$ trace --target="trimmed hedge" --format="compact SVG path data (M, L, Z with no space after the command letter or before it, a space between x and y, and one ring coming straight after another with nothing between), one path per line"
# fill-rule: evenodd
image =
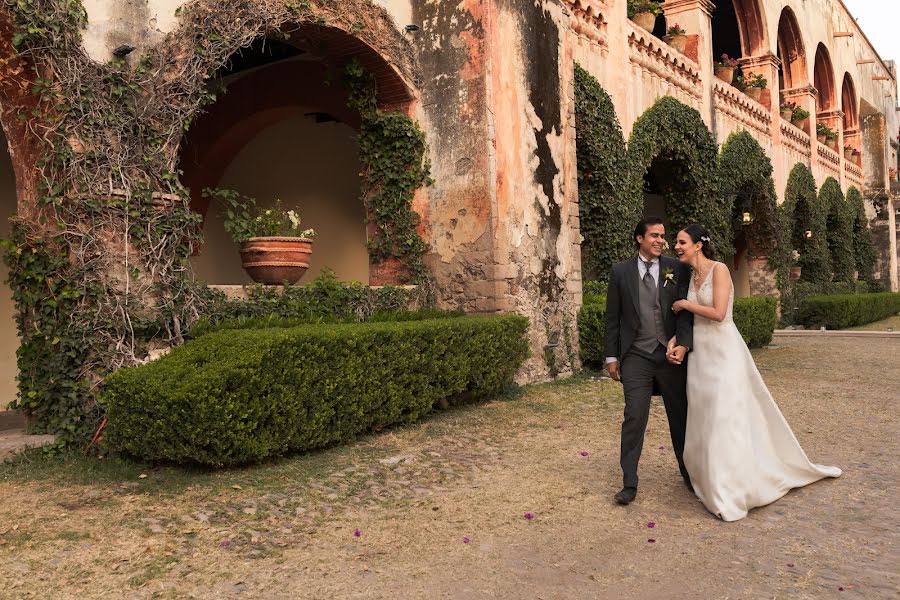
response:
M357 435L375 428L416 421L428 414L436 403L487 398L504 390L528 354L527 319L517 316L504 316L357 324L305 325L299 327L231 330L208 334L174 349L169 355L146 365L118 370L108 378L101 402L107 406L108 424L104 435L110 447L142 458L219 467L251 463L288 452L307 450L351 440Z
M766 297L735 298L733 313L735 323L749 348L762 347L770 343L777 323L777 304L774 298ZM578 321L581 356L583 362L602 367L605 360L604 345L606 296L587 294L584 297L584 304L578 313Z
M735 298L733 309L733 319L748 347L753 348L764 347L770 343L778 321L776 300L770 297L756 296L752 297Z
M820 296L810 296L804 299L798 321L806 327L818 328L824 326L828 329L844 329L850 327L862 325L889 317L900 313L900 294L896 293L887 292L868 294L851 294Z

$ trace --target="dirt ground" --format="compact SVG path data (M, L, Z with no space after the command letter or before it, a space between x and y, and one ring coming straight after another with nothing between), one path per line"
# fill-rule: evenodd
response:
M900 593L900 505L900 345L895 339L794 339L755 353L762 373L811 460L843 468L843 477L804 487L732 524L716 520L680 483L661 404L655 402L640 471L642 485L636 502L626 508L613 504L621 480L617 459L622 400L618 384L588 377L528 388L522 397L444 411L424 423L367 437L354 444L249 469L207 473L147 467L113 459L38 459L33 453L0 467L0 597L7 598L685 598L897 598Z

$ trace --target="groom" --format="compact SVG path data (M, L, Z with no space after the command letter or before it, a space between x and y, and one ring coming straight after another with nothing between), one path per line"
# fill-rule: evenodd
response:
M614 496L619 504L627 505L635 499L638 485L637 469L649 416L651 396L655 393L663 396L673 446L682 476L690 489L690 479L682 459L684 446L687 412L686 383L686 354L692 343L693 315L688 311L680 311L676 316L671 309L674 301L686 298L690 279L690 270L677 259L661 256L666 245L663 221L658 217L646 217L636 225L633 236L638 250L638 256L614 265L610 273L605 318L605 352L608 371L612 380L623 382L625 402L624 419L622 426L620 463L623 471L624 488Z

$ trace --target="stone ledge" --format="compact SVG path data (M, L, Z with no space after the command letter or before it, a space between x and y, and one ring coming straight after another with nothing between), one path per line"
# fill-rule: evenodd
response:
M221 284L207 286L210 288L223 292L228 299L234 299L243 300L248 298L247 288L256 284L235 284L231 285ZM389 286L410 290L415 290L418 286L414 285L403 285L399 286ZM284 286L279 285L277 286L267 286L275 289L277 293L283 293ZM387 286L382 286L366 286L374 289L380 289ZM293 286L296 287L304 287L302 286Z
M26 435L22 429L13 429L0 432L0 462L8 459L16 454L29 448L41 447L54 443L57 438L55 435Z

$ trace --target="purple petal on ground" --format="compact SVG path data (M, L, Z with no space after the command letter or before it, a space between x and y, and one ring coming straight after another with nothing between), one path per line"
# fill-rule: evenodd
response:
M356 537L361 537L361 530L357 528L356 530L355 530L353 535Z
M844 587L840 586L838 587L838 591L844 591Z
M651 538L647 540L649 544L650 543L654 543L657 541L653 538Z
M664 446L659 446L660 451L661 450L665 450L666 447Z
M530 521L531 520L535 517L534 516L532 513L528 512L527 511L524 515L524 517L525 519Z
M463 537L463 542L464 544L468 544L470 542L470 538L466 536Z
M590 454L586 451L581 451L580 454L581 456L586 457Z
M230 539L224 539L219 542L219 546L223 548L229 548L232 542Z
M796 563L790 562L788 564L787 562L787 567L792 568L794 568Z
M652 521L650 521L647 523L647 527L650 528L654 528L656 525L656 523Z

